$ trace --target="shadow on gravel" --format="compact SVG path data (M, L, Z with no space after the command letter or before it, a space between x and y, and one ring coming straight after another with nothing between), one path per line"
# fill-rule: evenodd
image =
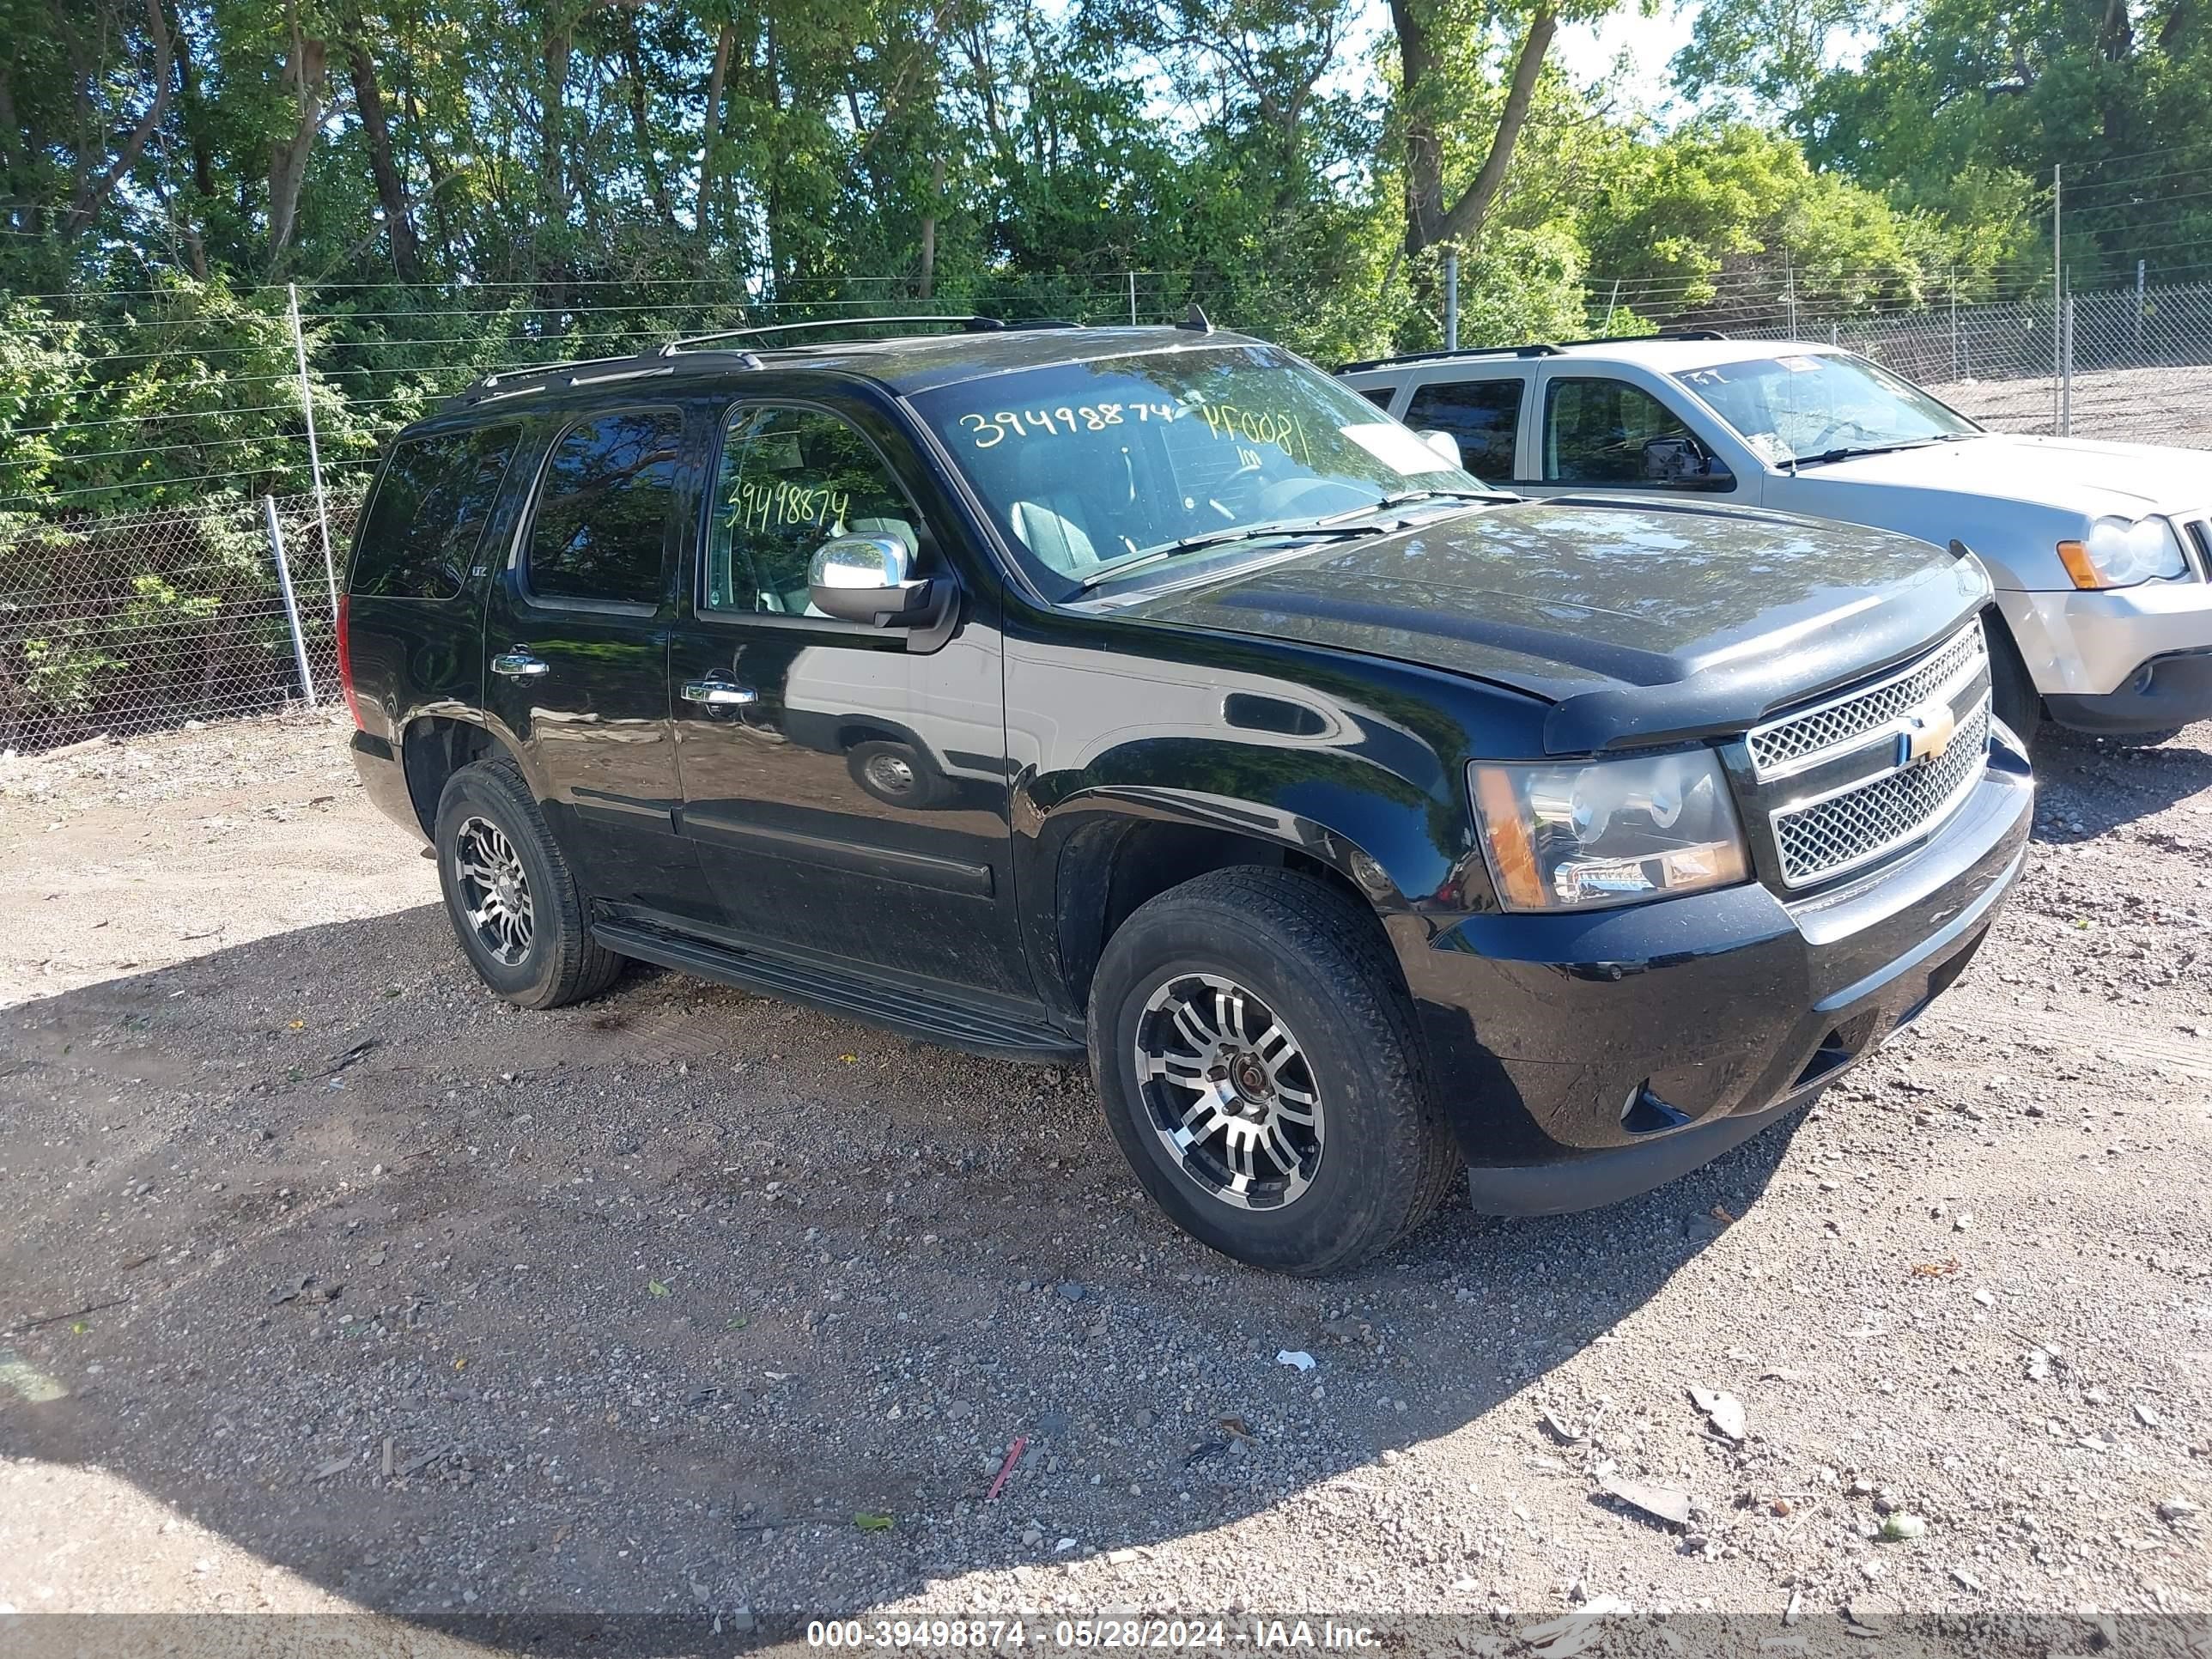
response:
M1499 1421L1531 1446L1547 1372L1636 1313L1722 1224L1758 1201L1790 1139L1786 1127L1662 1191L1598 1214L1504 1224L1457 1210L1367 1270L1322 1284L1264 1277L1204 1253L1139 1199L1081 1077L970 1059L669 974L628 979L597 1004L532 1016L492 1002L459 963L441 913L430 908L293 933L9 1010L0 1071L3 1346L69 1393L40 1404L0 1393L0 1450L61 1464L98 1463L256 1554L367 1606L431 1622L458 1612L699 1613L746 1606L854 1613L955 1574L1150 1544L1219 1527L1288 1498L1329 1505L1317 1484L1461 1427L1526 1389ZM1018 1437L1000 1500L983 1499Z
M2109 830L2152 815L2212 787L2212 751L2196 740L2212 738L2212 725L2199 725L2166 742L2148 745L2130 740L2074 732L2046 724L2038 734L2032 754L2040 793L2037 811L2036 840L2063 846L2096 838Z

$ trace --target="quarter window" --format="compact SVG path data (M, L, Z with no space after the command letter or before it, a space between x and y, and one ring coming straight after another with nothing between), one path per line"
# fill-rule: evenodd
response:
M903 542L911 556L919 550L915 515L896 480L871 444L848 421L823 411L784 406L739 410L728 427L718 470L706 562L704 608L709 611L820 616L810 605L808 576L814 555L825 543L844 534L884 534Z
M668 535L681 447L683 417L676 410L619 411L592 417L565 431L547 465L528 544L526 571L530 591L537 599L654 605L661 598Z
M1441 429L1458 440L1464 469L1488 481L1515 477L1515 445L1525 384L1519 377L1462 382L1432 383L1417 388L1403 417L1405 423L1417 429Z
M520 429L509 425L412 438L398 444L382 472L364 520L349 589L356 596L448 599L460 591L515 448Z
M1550 383L1547 398L1543 477L1548 481L1652 488L1668 483L1668 466L1680 464L1676 456L1645 448L1656 440L1686 441L1701 453L1703 449L1688 428L1650 393L1614 379L1558 379Z

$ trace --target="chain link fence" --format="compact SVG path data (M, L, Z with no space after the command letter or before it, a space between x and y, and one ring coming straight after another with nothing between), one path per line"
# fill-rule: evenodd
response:
M2141 286L2073 295L2057 305L2049 292L1978 304L1952 301L1838 318L1822 318L1813 306L1793 307L1784 293L1705 309L1686 323L1717 326L1741 337L1826 341L1863 356L1924 386L1955 408L1999 430L2212 448L2212 393L2206 384L2212 364L2212 283Z
M721 319L688 298L647 304L511 308L500 316L514 331L457 356L436 334L448 312L309 314L309 325L377 324L375 337L319 337L321 383L311 396L305 372L246 375L251 403L237 410L91 420L102 439L60 482L0 500L0 748L33 749L247 713L337 696L332 575L312 492L272 496L294 602L289 613L262 502L237 494L241 448L254 447L255 489L294 489L319 478L328 498L331 564L342 569L376 434L491 365L633 349ZM1591 280L1585 291L1594 319L1620 305L1665 326L1712 325L1740 337L1826 340L1881 362L1996 428L2212 447L2212 283L2147 283L2053 299L2047 288L1979 304L1948 297L1830 316L1798 301L1788 271L1739 270L1686 309L1686 292L1633 292ZM1200 300L1218 323L1276 337L1289 301L1266 284L1189 273L1119 273L921 303L866 284L787 307L799 314L861 318L887 311L978 308L1011 317L1054 315L1095 323L1171 321ZM112 482L160 462L182 483L227 490L205 508L104 513L88 505L127 486ZM357 421L348 453L310 455L301 415L309 405ZM173 349L174 319L139 324L148 350ZM306 359L294 310L282 357ZM750 307L781 321L784 307ZM532 337L554 323L558 338Z
M197 512L160 512L40 520L16 514L0 520L0 748L43 749L105 733L118 736L201 720L269 711L314 696L325 702L338 696L331 574L325 563L315 495L271 498L297 619L289 611L269 532L269 510L258 501L228 502ZM328 522L335 563L342 564L354 521L355 502L331 501Z

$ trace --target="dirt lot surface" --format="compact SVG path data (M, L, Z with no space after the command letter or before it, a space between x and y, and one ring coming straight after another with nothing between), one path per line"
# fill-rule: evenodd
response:
M636 971L598 1004L530 1015L494 1001L463 964L418 850L362 800L330 724L254 721L0 766L0 1610L368 1608L415 1621L459 1611L626 1610L763 1620L898 1609L1548 1611L1583 1605L1737 1611L1778 1636L1786 1613L2049 1610L2137 1613L2212 1605L2212 726L2149 750L2051 738L2031 872L1962 984L1816 1110L1674 1186L1600 1214L1506 1224L1456 1210L1367 1271L1317 1285L1262 1277L1205 1254L1141 1200L1079 1075L975 1060L678 975ZM1686 1524L1656 1522L1601 1488L1623 1480L1687 1494Z
M2071 394L2071 432L2075 436L2212 449L2212 406L2203 394L2207 370L2198 367L2160 367L2146 368L2076 372ZM1950 405L2001 431L2050 433L2057 429L2053 380L2048 376L1968 381L1931 386L1929 389Z

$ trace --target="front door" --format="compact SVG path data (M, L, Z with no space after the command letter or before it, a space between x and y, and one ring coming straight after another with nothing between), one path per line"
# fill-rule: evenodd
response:
M673 607L672 574L683 526L684 411L671 406L594 412L558 423L538 467L532 497L486 611L486 708L519 747L557 841L588 894L683 915L699 915L703 906L696 857L675 831L679 783L668 710L667 651Z
M670 657L683 795L680 820L737 941L946 987L1031 998L1012 888L1003 681L994 590L968 571L957 625L927 635L836 622L811 610L807 574L815 551L840 533L881 533L907 543L919 574L958 580L942 540L952 530L950 506L932 496L933 524L919 506L921 468L897 428L866 408L757 401L731 410L714 456L702 549L684 585Z
M1561 494L1672 496L1686 492L1755 502L1757 491L1735 477L1717 451L1652 392L1620 378L1574 368L1547 369L1541 384L1534 468L1516 488L1532 495Z

